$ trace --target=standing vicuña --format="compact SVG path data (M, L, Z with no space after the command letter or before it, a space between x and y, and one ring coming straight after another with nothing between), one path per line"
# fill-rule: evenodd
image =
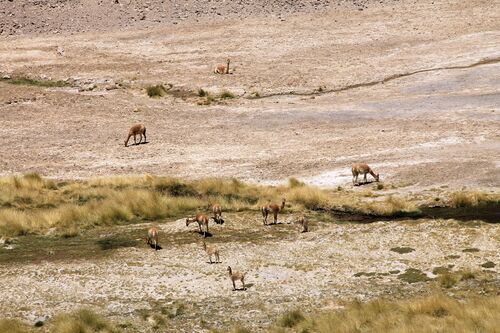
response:
M227 59L227 65L220 64L215 67L214 72L214 73L219 74L229 74L229 71L230 59Z
M198 223L200 232L201 233L206 237L206 233L208 233L208 224L209 220L206 214L198 214L193 218L186 218L186 226L188 226L192 223L194 222ZM205 225L206 231L202 231L202 225Z
M136 135L140 135L139 145L142 141L142 137L144 134L144 142L146 142L146 129L144 125L142 124L136 124L130 128L127 138L125 141L125 147L129 146L128 145L128 142L131 136L135 137L134 138L134 144L138 145L137 144L136 139Z
M295 219L294 224L301 226L302 231L300 232L308 232L308 226L309 222L307 218L303 216L300 216L296 221Z
M283 198L282 201L281 206L277 204L274 203L266 205L261 207L261 211L263 216L264 225L267 225L267 219L270 212L274 213L273 214L274 219L274 223L272 224L276 224L277 222L278 213L282 211L284 209L285 205L285 198Z
M222 209L220 205L218 204L213 204L211 208L214 215L213 218L216 223L223 223L222 216Z
M158 250L158 229L155 227L153 227L148 230L148 234L146 239L146 243L149 245L154 245L155 250Z
M215 262L218 263L220 262L219 253L217 246L213 245L207 245L203 240L203 248L209 257L210 264L212 264L212 256L214 256L216 260Z
M244 281L245 275L245 273L242 273L238 271L233 272L230 266L228 266L227 271L228 269L228 274L232 282L233 286L233 291L237 289L236 288L235 282L239 280L241 281L243 290L246 290Z
M367 180L367 175L368 173L372 175L378 183L379 179L379 174L375 174L373 171L367 164L363 163L356 163L352 165L353 185L358 181L358 176L361 174L365 175L364 176L364 181L366 184Z

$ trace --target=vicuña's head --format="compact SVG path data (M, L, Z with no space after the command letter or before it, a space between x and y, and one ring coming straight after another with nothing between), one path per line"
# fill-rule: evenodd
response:
M227 270L229 273L230 275L232 272L232 270L230 266L228 266Z
M124 144L126 148L127 146L127 141L129 140L124 140Z
M227 61L228 65L230 63L230 59L228 57Z
M376 174L375 178L378 183L379 180L379 174Z

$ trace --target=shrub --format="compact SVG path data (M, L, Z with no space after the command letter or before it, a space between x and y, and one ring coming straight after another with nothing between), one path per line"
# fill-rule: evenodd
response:
M497 314L500 310L500 296L475 298L460 302L442 294L437 294L422 298L415 298L397 301L389 300L376 300L366 303L355 302L342 309L313 317L299 326L303 330L307 329L313 332L322 333L333 332L340 333L363 332L381 333L389 332L394 333L399 332L403 333L418 332L494 332L500 324L500 318Z
M305 183L293 177L290 177L288 181L288 186L291 188L301 187L305 186Z
M73 333L77 332L88 333L119 333L121 330L116 329L113 325L97 314L90 310L82 309L70 314L63 314L54 318L52 333Z
M69 83L64 81L44 80L33 79L22 77L18 77L20 78L4 79L0 79L0 81L2 81L15 85L25 85L43 87L65 87L70 85Z
M204 97L208 95L208 94L204 89L200 88L198 91L198 96L200 97Z
M493 203L500 203L500 194L489 194L482 192L465 192L455 192L451 193L450 198L450 205L455 208L462 207L475 207L481 205Z
M18 320L12 319L0 319L0 332L11 333L29 333L33 331L27 327L28 326L24 324Z
M458 281L457 277L453 274L448 272L445 273L440 275L438 279L439 284L443 287L446 288L450 288L454 286L455 286Z
M146 89L147 95L152 98L157 98L165 96L165 95L167 91L163 85L157 85L153 86L148 86Z
M226 90L224 91L220 94L220 98L223 99L230 99L235 98L235 95L232 93Z
M298 310L293 310L283 315L279 321L279 325L283 327L287 327L291 328L294 327L305 319L304 315Z

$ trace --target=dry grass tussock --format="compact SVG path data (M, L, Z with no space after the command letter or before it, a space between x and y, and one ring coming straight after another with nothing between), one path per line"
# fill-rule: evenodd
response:
M454 208L465 207L476 207L485 205L490 204L496 204L500 203L500 193L494 193L496 194L482 192L464 191L459 192L454 192L450 194L449 198L449 202L450 206Z
M418 215L420 211L415 203L396 196L388 196L385 200L381 201L376 201L370 202L365 204L361 210L369 214L379 216L393 216L391 217Z
M304 186L292 188L288 186L273 187L246 184L234 179L226 179L210 178L193 181L183 181L172 178L147 175L143 177L112 177L91 179L86 181L67 181L57 182L45 179L36 174L0 178L0 236L16 236L31 233L43 234L50 230L64 236L75 236L80 230L90 228L94 226L157 220L162 218L179 217L198 211L206 211L212 203L218 202L228 211L258 210L261 205L270 201L278 201L285 197L294 203L287 208L291 211L307 208L314 209L328 204L327 192Z
M345 309L301 320L295 312L292 316L287 314L277 322L277 328L273 331L279 331L279 327L288 327L293 326L293 332L314 332L323 333L336 332L340 333L365 332L381 333L454 332L495 332L500 326L500 317L498 313L500 309L500 296L471 298L463 302L451 298L442 294L438 294L422 298L400 301L392 301L380 299L365 303L356 302L348 305Z
M225 211L258 211L263 204L271 202L280 202L282 198L287 198L286 213L303 212L310 210L324 210L337 209L349 212L382 216L400 216L418 213L418 208L410 201L392 196L380 201L366 197L361 192L324 190L307 185L295 179L291 179L288 185L276 186L263 186L244 183L235 179L210 178L188 181L167 177L160 177L149 175L133 177L107 177L91 179L83 181L56 181L43 178L35 173L22 176L13 176L0 178L0 236L16 236L31 233L43 234L49 232L65 236L74 236L81 230L96 226L151 221L167 218L178 218L200 211L208 212L210 205L216 202L222 205Z
M10 319L0 319L0 332L11 333L32 333L39 332L62 333L98 333L118 333L122 332L121 330L116 328L112 323L90 310L85 309L81 309L72 313L66 314L61 314L43 324L43 328L38 328L30 326L29 325L18 320Z

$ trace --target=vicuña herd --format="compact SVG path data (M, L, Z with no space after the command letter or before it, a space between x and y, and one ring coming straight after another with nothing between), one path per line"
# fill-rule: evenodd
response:
M281 204L274 203L270 203L261 207L261 211L264 225L268 225L268 218L269 214L273 214L273 224L278 224L278 214L284 210L286 201L283 197ZM353 178L352 181L354 186L358 181L358 176L363 175L364 183L367 183L367 174L372 175L379 182L379 174L376 174L366 163L354 163L351 169ZM198 223L199 233L206 237L209 235L209 217L205 214L198 213L193 217L186 218L186 224L187 228L191 223ZM136 124L130 128L127 138L124 143L126 148L131 137L134 136L134 145L141 144L143 135L146 143L146 127L142 124ZM213 263L212 258L213 256L216 264L220 262L219 250L216 245L207 245L204 240L202 244L204 250L208 256L210 263ZM159 246L158 228L153 227L148 230L146 240L147 244L155 248L155 250L162 249ZM232 271L231 267L227 266L228 273L233 285L233 290L236 290L236 281L241 281L243 290L246 290L244 280L246 274L236 271ZM213 216L211 217L215 223L220 224L224 223L222 216L222 207L216 203L210 206ZM309 232L309 226L308 219L304 216L301 216L292 223L299 226L301 232ZM215 72L221 74L229 74L229 58L226 66L220 65L216 67ZM136 139L137 134L140 136L138 143Z

